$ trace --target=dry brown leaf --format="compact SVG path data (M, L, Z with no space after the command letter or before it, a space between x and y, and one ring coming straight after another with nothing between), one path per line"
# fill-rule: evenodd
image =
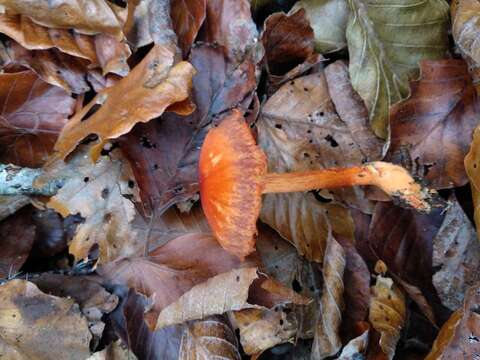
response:
M24 71L17 73L6 73L0 74L0 106L1 110L0 131L0 160L4 163L13 163L20 166L37 167L43 165L51 151L59 133L67 121L68 117L73 111L75 100L66 92L60 88L52 86L44 82L32 71Z
M394 284L392 279L378 275L375 285L371 289L371 296L369 320L374 329L381 334L379 343L382 350L389 360L393 359L397 343L400 337L400 332L404 325L406 316L406 310L405 299L400 289Z
M411 96L406 100L396 104L390 108L391 138L391 145L388 156L390 160L401 164L414 175L424 178L429 186L438 189L462 186L466 184L468 180L463 164L463 160L469 148L474 128L480 123L478 115L480 105L465 62L459 58L434 61L424 61L420 62L421 78L410 83L411 91Z
M480 317L479 313L480 295L480 288L478 284L468 289L465 296L463 307L459 308L442 327L432 347L431 351L425 359L426 360L468 359L476 359L480 354Z
M480 237L480 169L480 127L477 127L474 132L473 140L470 146L470 150L464 160L464 164L470 183L472 194L474 209L474 216L477 232L477 237Z
M63 130L55 146L59 156L63 159L76 147L78 143L91 134L96 134L99 138L99 144L102 145L104 141L117 137L130 131L136 123L148 121L162 114L168 106L187 99L191 86L194 69L188 62L181 62L174 66L174 54L164 47L155 45L146 56L129 74L114 85L104 89L86 106L70 120ZM100 109L91 116L83 119L96 103L101 105Z
M172 19L173 27L177 35L179 47L182 49L184 57L186 57L206 16L206 10L207 0L171 0L170 4L171 8L170 13Z
M27 50L12 40L7 40L4 44L0 42L0 55L3 65L8 70L11 66L14 70L20 66L28 68L34 71L44 81L50 84L61 87L68 92L79 94L89 91L90 88L86 80L87 69L89 62L84 59L76 57L63 53L56 49L44 50Z
M257 272L257 268L248 268L234 269L229 272L217 275L202 283L193 287L176 301L163 309L160 313L157 320L156 329L160 329L167 326L182 323L186 321L201 319L211 315L219 315L229 311L235 311L254 306L247 303L249 289L254 280L258 278Z
M135 216L135 206L124 195L133 194L133 190L127 184L133 178L127 162L120 157L117 150L108 156L102 156L97 163L92 164L88 154L89 147L83 147L70 158L67 164L60 159L49 165L45 170L47 174L38 180L41 183L53 178L65 178L65 184L56 194L48 200L47 206L55 210L64 217L75 214L80 215L86 220L78 226L77 231L69 247L69 251L77 261L88 256L89 250L94 244L98 244L100 253L99 258L100 263L108 262L122 256L132 255L141 249L143 245L130 225Z
M98 270L101 275L115 283L124 284L153 299L153 311L158 312L175 301L183 294L196 285L204 282L214 276L231 270L240 266L240 261L236 257L225 252L212 235L199 233L188 233L174 239L150 252L148 256L120 260L112 263L106 264Z
M324 258L324 253L327 239L332 235L332 231L336 231L348 238L353 238L353 224L347 208L335 203L323 204L316 200L313 194L309 193L289 193L285 194L268 194L264 196L260 217L261 220L279 232L279 234L295 246L300 255L305 256L308 260L313 261L322 262Z
M44 50L56 48L62 52L73 56L83 58L89 61L92 66L101 66L104 74L111 72L120 75L124 76L130 71L126 61L131 53L129 48L126 43L106 34L100 34L92 36L80 34L64 29L53 29L44 27L34 23L28 16L2 14L0 17L0 32L8 36L13 39L25 48L29 50Z
M34 284L23 280L12 280L0 286L0 357L7 359L24 360L39 359L37 360L72 359L85 360L90 354L89 345L91 336L86 319L81 314L77 304L72 299L60 298L42 293Z
M234 324L239 328L240 334L240 341L246 354L251 355L260 353L276 345L287 342L293 342L297 331L297 322L293 313L289 308L286 312L281 306L273 310L267 309L245 309L240 311L232 312L232 316L234 319Z
M452 200L450 205L446 212L445 217L437 235L433 239L433 254L432 265L438 269L433 276L432 281L443 305L454 311L462 306L466 290L480 280L480 275L478 270L480 267L480 243L477 238L475 230L470 220L466 215L458 202Z
M331 236L327 242L327 246L323 266L323 276L324 282L322 290L322 296L319 303L318 317L312 351L312 359L317 360L321 360L337 353L340 349L342 344L339 332L342 319L342 313L344 304L343 299L343 293L344 289L343 276L346 263L345 253L341 245Z
M180 345L178 360L207 360L214 359L237 360L241 359L237 341L235 334L225 319L220 316L207 317L203 320L191 322L184 325Z
M7 14L21 14L29 17L36 23L47 27L69 29L74 27L76 31L87 34L107 33L120 39L122 36L122 30L123 24L126 18L126 10L118 6L111 2L103 0L60 0L55 2L30 0L1 0L0 5L6 10Z

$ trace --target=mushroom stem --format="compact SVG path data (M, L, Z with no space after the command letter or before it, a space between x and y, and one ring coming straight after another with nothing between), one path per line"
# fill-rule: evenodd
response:
M378 187L391 196L399 198L418 210L423 211L429 211L431 207L428 201L430 196L410 175L404 168L390 163L382 162L373 162L360 166L345 168L336 168L295 173L271 173L265 175L263 193L271 193L288 192L307 191L317 189L348 187L359 185L373 185Z

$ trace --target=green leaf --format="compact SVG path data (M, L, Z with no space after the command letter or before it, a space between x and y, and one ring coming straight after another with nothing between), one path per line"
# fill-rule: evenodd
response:
M427 59L438 59L446 56L448 52L448 39L447 35L449 18L449 5L443 0L368 0L348 0L351 10L346 36L350 55L350 75L353 86L365 102L369 112L371 126L375 134L383 138L387 138L389 134L389 118L388 112L391 105L409 95L408 79L415 79L418 75L418 65L420 60Z

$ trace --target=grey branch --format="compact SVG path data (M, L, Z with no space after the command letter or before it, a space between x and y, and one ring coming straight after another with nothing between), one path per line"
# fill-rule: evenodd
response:
M51 196L56 194L59 188L63 187L63 179L56 179L51 181L40 187L36 187L34 184L35 180L38 176L43 175L43 169L36 169L20 167L10 164L0 164L0 195L36 195Z

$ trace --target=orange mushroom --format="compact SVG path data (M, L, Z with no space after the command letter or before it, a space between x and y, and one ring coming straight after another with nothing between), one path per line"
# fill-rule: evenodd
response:
M387 162L373 162L349 168L336 168L290 173L267 173L267 161L264 153L257 145L247 124L239 111L233 111L218 127L211 129L207 135L201 150L199 165L200 194L202 206L209 224L216 237L224 249L242 258L253 252L255 247L256 222L261 208L261 195L265 193L307 191L316 189L335 188L359 185L375 185L391 196L398 198L403 202L418 210L427 212L430 210L429 193L413 180L409 173L402 167Z

